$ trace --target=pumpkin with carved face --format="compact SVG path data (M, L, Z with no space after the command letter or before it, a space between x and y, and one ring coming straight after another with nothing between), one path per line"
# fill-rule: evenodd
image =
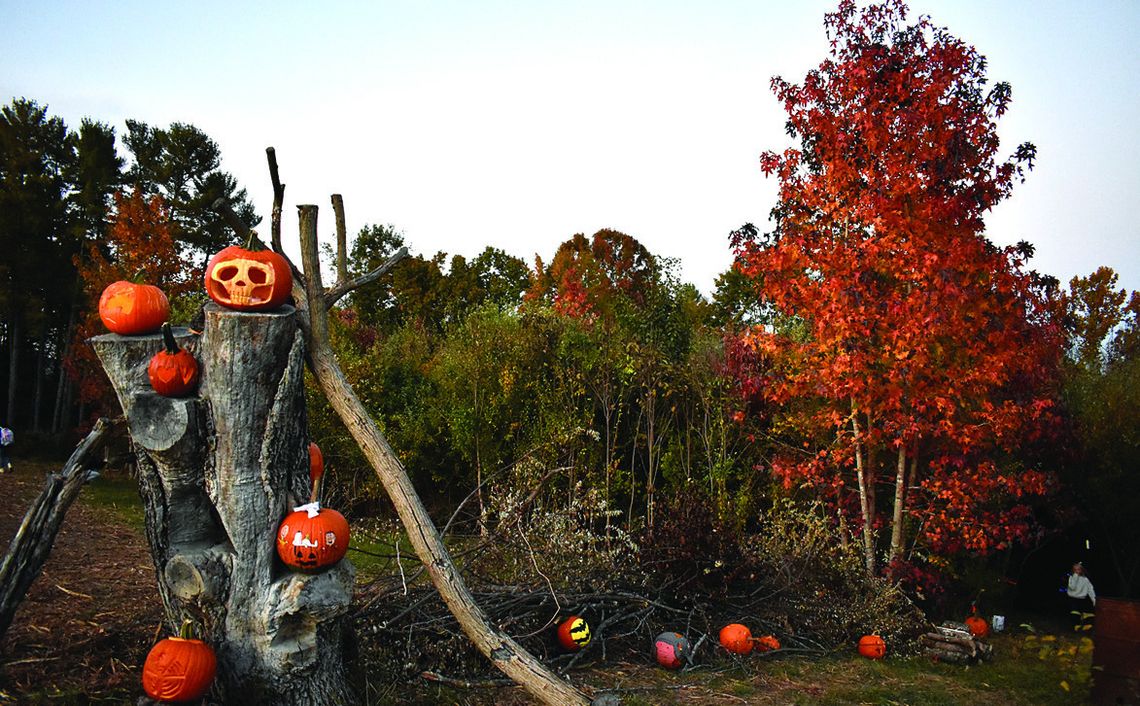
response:
M277 553L286 565L303 572L314 573L334 565L342 559L346 553L349 541L349 527L345 518L337 511L321 507L315 502L297 508L282 521L277 536Z
M288 263L283 256L270 250L252 251L236 246L229 246L213 256L207 264L205 279L206 291L212 300L223 307L241 311L266 311L276 309L286 302L292 288L292 274Z

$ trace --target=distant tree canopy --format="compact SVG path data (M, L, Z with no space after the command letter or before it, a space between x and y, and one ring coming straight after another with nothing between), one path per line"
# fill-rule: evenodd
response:
M176 123L165 130L128 120L125 158L117 149L115 128L86 118L75 132L33 100L20 98L0 110L0 248L6 255L0 262L0 313L3 317L5 415L2 423L33 430L64 431L84 416L84 404L96 401L98 385L77 385L86 373L81 342L93 299L112 278L144 276L170 284L195 280L207 254L233 242L233 234L209 208L215 199L225 196L248 225L256 222L251 205L231 175L221 170L218 146L193 125ZM173 247L174 270L169 259L150 257L163 247Z

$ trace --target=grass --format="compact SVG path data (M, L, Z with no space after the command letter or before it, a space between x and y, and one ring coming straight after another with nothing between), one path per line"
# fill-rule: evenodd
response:
M128 475L114 474L116 475L102 475L87 484L81 494L81 499L85 499L91 505L109 510L125 523L141 531L145 525L143 504L139 495L137 482Z

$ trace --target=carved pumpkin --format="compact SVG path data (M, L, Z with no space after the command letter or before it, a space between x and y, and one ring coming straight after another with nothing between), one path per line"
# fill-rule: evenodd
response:
M759 638L754 638L755 645L757 652L767 652L781 649L781 644L775 636L771 635L766 635Z
M277 539L277 553L285 564L300 571L312 573L336 564L345 556L349 541L349 527L345 518L337 511L320 507L318 503L314 502L297 508L283 520L279 528Z
M164 349L153 356L148 366L148 376L151 386L158 394L168 397L181 397L193 391L197 385L199 368L196 360L190 352L179 347L174 337L169 323L163 323L162 328Z
M117 281L107 286L100 297L98 309L101 320L109 331L122 335L138 335L156 332L169 317L170 310L168 301L164 293L157 286L121 281Z
M683 661L690 659L690 646L688 641L681 633L671 632L665 632L658 635L654 643L655 656L658 663L668 669L676 669L681 668Z
M585 620L578 616L571 616L560 624L557 630L558 643L565 649L571 651L576 651L584 647L590 642L591 636L589 627Z
M153 646L144 663L142 674L142 684L147 695L154 700L183 702L200 700L209 689L216 673L217 661L213 649L203 641L190 638L189 622L183 624L181 637L165 638Z
M971 635L978 638L984 638L990 633L990 627L987 621L983 618L975 614L966 618L964 622L969 628Z
M734 654L745 655L749 654L753 649L753 639L750 631L745 625L735 623L727 625L720 630L719 635L719 642L725 649Z
M885 656L886 648L885 642L882 637L875 635L862 636L858 644L858 650L859 654L870 659L880 659Z
M230 246L215 254L208 262L205 275L205 285L207 293L213 301L227 308L244 311L264 311L276 309L284 304L290 294L292 286L292 274L287 261L279 254L269 250L252 251L236 246Z

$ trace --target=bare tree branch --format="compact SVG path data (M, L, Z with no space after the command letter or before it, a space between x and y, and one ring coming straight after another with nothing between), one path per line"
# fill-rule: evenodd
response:
M325 294L326 307L330 308L344 296L358 288L378 279L390 270L403 259L409 255L406 247L402 247L394 254L377 268L366 274L348 281L341 280Z
M335 215L337 244L336 255L336 265L337 275L336 284L339 285L347 281L348 277L347 270L347 255L346 251L347 243L346 229L344 208L342 194L332 194L331 199Z
M266 147L267 158L274 194L273 206L271 216L271 240L274 251L282 253L281 237L281 223L284 192L285 185L280 182L277 162L274 147Z

